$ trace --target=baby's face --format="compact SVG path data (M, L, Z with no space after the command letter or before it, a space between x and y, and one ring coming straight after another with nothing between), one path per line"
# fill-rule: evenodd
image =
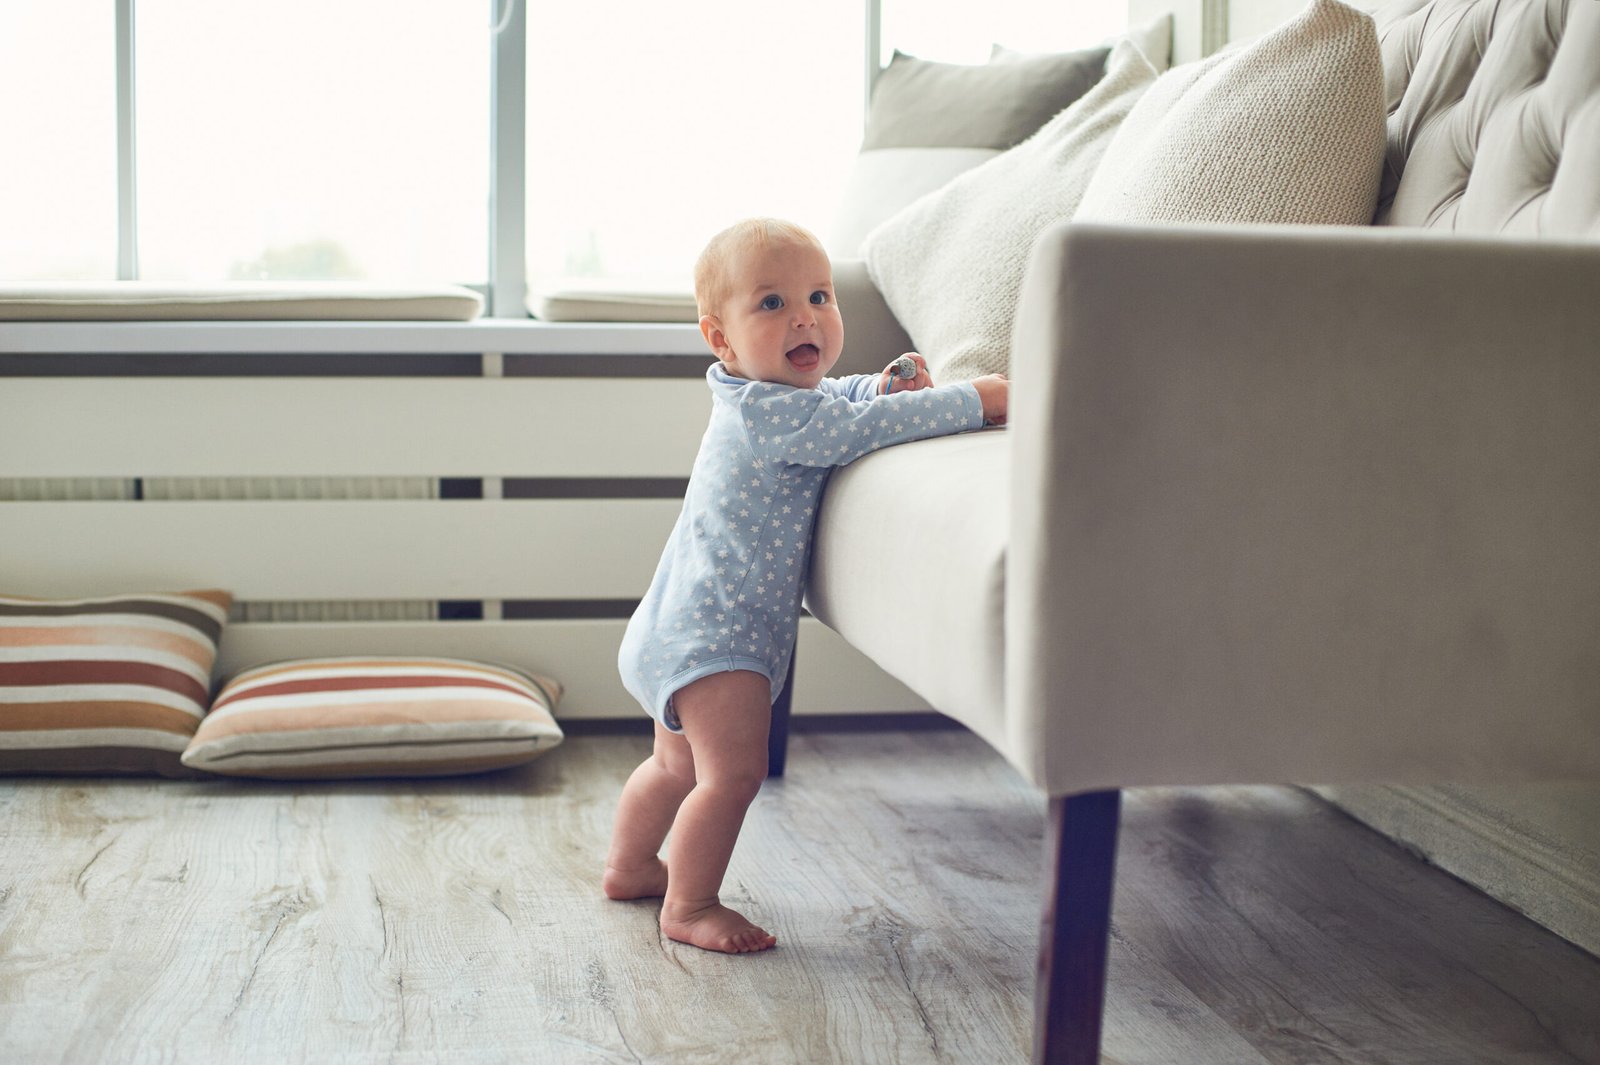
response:
M701 325L708 342L731 374L748 379L780 383L800 388L815 388L837 362L843 348L843 322L834 298L830 261L823 252L807 245L782 244L743 251L730 266L731 284L720 315L702 319Z

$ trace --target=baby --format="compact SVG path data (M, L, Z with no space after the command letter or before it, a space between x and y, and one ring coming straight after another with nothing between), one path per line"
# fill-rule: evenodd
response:
M718 360L706 372L714 408L696 460L683 507L648 591L627 627L618 658L623 683L656 722L653 754L632 773L621 794L602 886L609 898L664 897L659 926L668 938L732 954L773 947L775 937L719 902L719 890L744 817L766 776L771 707L781 691L794 645L816 507L829 471L883 446L1005 422L1009 383L999 374L936 389L919 354L915 380L899 381L890 371L833 379L826 376L843 351L843 325L828 257L813 234L788 222L756 218L715 235L696 264L695 284L701 331ZM668 862L657 856L670 829L672 841Z

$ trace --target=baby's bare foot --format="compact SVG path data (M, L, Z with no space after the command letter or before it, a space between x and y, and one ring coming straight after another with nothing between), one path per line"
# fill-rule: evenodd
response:
M735 953L763 951L775 945L776 938L734 911L716 902L703 908L676 912L664 905L660 923L661 930L668 938L708 950Z
M659 897L665 894L668 882L668 871L665 862L658 858L652 858L649 864L626 870L607 865L603 879L603 891L610 898L616 900L626 900L650 897Z

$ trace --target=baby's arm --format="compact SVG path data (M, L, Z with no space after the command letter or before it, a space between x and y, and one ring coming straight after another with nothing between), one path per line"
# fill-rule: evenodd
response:
M1008 416L1009 383L1004 374L987 374L972 380L982 404L985 425L1005 426ZM864 401L885 394L884 382L889 369L882 373L857 375L834 379L824 378L818 389L828 394L858 401ZM906 353L917 364L918 374L914 380L904 381L896 391L913 391L934 387L924 359L918 353Z
M753 385L743 408L746 431L755 454L769 462L820 467L842 465L884 446L981 427L984 423L984 406L976 387L970 382L861 400L827 390L799 390L778 386ZM868 386L849 378L841 382L851 395ZM861 375L875 385L877 375Z

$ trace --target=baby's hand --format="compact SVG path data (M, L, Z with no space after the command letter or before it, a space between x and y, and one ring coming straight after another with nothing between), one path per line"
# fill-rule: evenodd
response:
M894 361L882 371L879 395L897 392L916 391L934 386L924 357L915 352L907 352L903 357L908 357L916 363L918 372L914 379L897 378L893 373Z
M986 425L1005 425L1008 413L1009 382L1007 378L1000 374L990 374L973 379L972 383L979 393Z

